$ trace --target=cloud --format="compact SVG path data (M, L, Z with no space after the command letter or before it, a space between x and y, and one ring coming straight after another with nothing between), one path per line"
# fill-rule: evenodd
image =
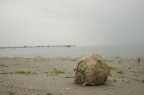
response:
M2 39L0 42L1 45L15 45L30 44L34 45L41 44L69 44L69 43L81 45L86 45L109 44L115 44L120 43L118 44L137 43L143 43L143 39L144 33L143 34L144 28L143 29L144 21L144 12L143 14L144 8L144 0L122 0L118 1L110 0L82 0L84 1L78 0L0 0L0 34L1 32L0 38Z

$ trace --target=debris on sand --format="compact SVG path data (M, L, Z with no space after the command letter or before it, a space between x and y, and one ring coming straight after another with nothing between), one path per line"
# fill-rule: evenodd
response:
M144 83L144 80L142 80L141 83Z
M75 73L75 78L74 82L77 84L80 84L84 86L88 85L92 85L92 86L96 85L100 85L105 83L105 82L108 78L109 74L110 76L110 71L108 67L105 63L105 61L101 56L97 55L87 55L89 56L84 56L78 64L75 70L76 74Z
M137 60L137 63L140 63L141 59L139 57Z

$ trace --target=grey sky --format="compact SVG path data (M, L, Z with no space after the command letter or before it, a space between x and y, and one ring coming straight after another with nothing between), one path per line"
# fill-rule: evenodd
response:
M33 45L53 45L66 44L87 45L94 45L117 44L144 44L144 0L0 0L0 46L10 46Z

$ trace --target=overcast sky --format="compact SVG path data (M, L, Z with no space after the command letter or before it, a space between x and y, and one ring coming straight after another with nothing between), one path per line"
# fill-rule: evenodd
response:
M121 44L144 44L144 0L0 0L0 46L12 46L35 45L61 45L65 44L86 45L98 45Z

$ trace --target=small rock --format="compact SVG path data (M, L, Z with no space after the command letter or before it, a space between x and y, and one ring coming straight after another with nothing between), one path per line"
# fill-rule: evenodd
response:
M69 90L68 86L66 89Z
M27 88L30 90L33 88L31 87Z
M74 78L74 76L66 76L63 78Z
M121 71L116 72L122 74L124 73Z
M118 80L117 79L113 79L113 82L117 82Z
M54 94L48 93L45 95L52 95Z
M130 69L131 69L131 67L127 68Z
M144 80L142 80L141 83L144 83Z

